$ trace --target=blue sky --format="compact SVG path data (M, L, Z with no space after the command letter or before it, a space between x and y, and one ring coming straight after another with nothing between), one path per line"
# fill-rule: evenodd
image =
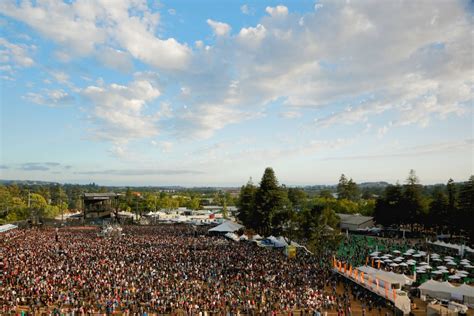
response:
M333 184L343 172L357 182L374 181L403 182L410 169L415 169L423 184L445 182L450 178L461 182L473 174L474 135L473 114L474 77L473 56L473 7L470 1L232 1L58 0L0 1L0 73L1 79L0 178L126 185L148 185L223 186L244 184L251 176L257 183L265 167L273 166L281 183L289 185Z

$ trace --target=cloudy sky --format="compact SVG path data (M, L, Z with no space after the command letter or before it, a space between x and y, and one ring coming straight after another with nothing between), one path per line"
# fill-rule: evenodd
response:
M266 166L273 166L281 183L292 185L336 183L342 172L359 182L384 180L391 182L404 181L410 169L415 169L423 183L445 182L451 177L457 181L465 180L473 173L474 147L473 106L474 95L473 36L474 2L453 0L385 1L374 0L344 1L272 1L44 0L1 0L0 5L0 71L1 79L0 178L126 185L241 185L251 177L258 182Z

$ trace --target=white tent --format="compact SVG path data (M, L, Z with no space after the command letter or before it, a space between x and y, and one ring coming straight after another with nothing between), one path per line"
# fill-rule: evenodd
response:
M221 233L234 232L239 230L244 227L244 226L232 221L229 220L213 228L209 229L209 232L216 232Z
M418 287L420 290L422 295L428 295L431 297L439 299L455 299L462 300L466 304L470 305L474 304L474 287L464 284L458 287L454 286L448 282L440 282L433 280L429 280Z
M252 241L257 241L263 239L263 237L258 234L252 236Z
M414 280L408 277L403 274L398 273L390 272L380 269L376 269L369 266L361 266L357 268L357 269L367 274L369 274L375 276L381 276L395 281L400 284L400 286L408 285L412 284Z
M280 239L273 236L271 236L265 239L269 240L273 245L273 247L278 248L286 247L288 245L284 239L282 240L284 241L278 240Z
M4 224L6 225L1 225L0 228L0 233L6 232L10 230L18 228L18 226L17 225L9 224Z
M245 241L249 240L248 236L244 234L243 235L239 237L240 242L241 241Z
M228 232L230 233L226 233L225 236L225 237L230 239L234 241L239 241L239 236L235 235L237 234L232 233Z
M429 242L432 244L439 246L453 249L458 250L458 253L461 254L465 251L469 252L474 253L474 249L464 245L454 244L449 243L438 240L434 242Z

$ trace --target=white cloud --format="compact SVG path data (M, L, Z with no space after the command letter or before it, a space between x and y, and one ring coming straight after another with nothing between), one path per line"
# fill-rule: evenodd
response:
M196 137L209 137L222 128L260 115L273 100L284 100L282 115L293 116L303 107L313 109L316 127L327 127L337 124L359 124L363 127L376 118L383 122L372 123L376 126L388 126L383 114L389 113L394 128L416 123L425 126L435 120L451 116L465 114L473 99L472 34L472 17L462 3L455 1L392 1L381 3L375 0L361 1L320 1L315 9L308 13L289 12L285 6L267 7L267 14L254 25L241 28L237 36L230 36L230 25L208 19L216 37L229 35L224 42L219 40L207 47L202 41L195 41L195 51L172 38L162 39L155 35L160 16L148 8L145 1L138 0L131 2L117 0L112 7L98 0L59 4L51 1L19 4L15 1L3 1L0 5L0 12L25 23L72 51L83 53L115 51L121 57L130 56L155 67L168 69L160 73L166 81L176 82L179 96L170 100L177 109L187 107L182 111L173 111L173 133L188 133ZM126 135L117 126L123 125L132 137L151 137L158 133L155 116L145 114L144 105L154 100L138 96L122 96L122 92L135 89L132 84L121 86L92 86L83 90L82 95L91 88L89 98L98 109L105 109L104 104L113 104L119 109L108 117L94 113L94 117L101 120L108 135ZM125 106L134 98L141 101L138 112L129 111ZM117 98L117 103L111 102L108 98ZM116 65L127 64L121 62L119 57Z
M343 2L321 1L322 9L303 15L296 14L288 15L284 8L269 8L268 13L272 16L262 18L257 26L242 28L233 43L219 43L203 56L199 55L200 69L210 81L205 85L216 91L227 91L212 96L210 104L229 99L230 93L223 84L239 81L239 86L232 96L234 103L242 109L251 104L257 112L268 103L282 97L288 106L323 108L334 107L335 112L316 121L317 126L330 126L336 124L367 124L369 120L389 111L395 115L394 125L417 124L426 125L432 120L466 113L466 108L473 99L473 78L471 38L472 21L461 4L457 2L439 2L435 5L407 1L393 2L382 6L376 2ZM196 94L208 100L206 95L201 95L201 83L186 83ZM222 63L202 63L207 60L232 60L232 67ZM347 105L341 112L334 104ZM226 76L230 69L236 70L234 76ZM286 19L274 19L275 15L286 16ZM353 102L361 99L366 99L361 102ZM431 23L436 15L435 24Z
M270 15L273 17L284 16L288 15L288 9L287 7L282 5L279 5L275 7L266 7L265 11Z
M162 118L160 111L146 111L148 103L160 96L160 91L148 81L144 80L135 80L126 86L115 84L100 87L96 86L89 86L81 91L81 95L90 101L93 108L89 110L90 118L95 125L94 136L102 139L111 141L116 144L116 155L129 140L151 137L157 135L159 131L157 125L157 121Z
M255 11L256 11L254 7L250 7L249 5L245 4L240 7L240 9L241 13L245 15L255 15Z
M122 72L126 73L130 72L133 68L133 63L130 54L124 51L107 47L105 47L97 52L97 58L101 63L110 68L118 70Z
M50 107L54 107L63 106L71 103L75 99L66 92L66 91L59 89L52 90L45 90L41 93L37 93L29 92L23 98L29 101L35 103L39 105L44 105Z
M296 111L284 111L286 112L282 112L281 115L283 118L292 119L299 118L303 115L300 112Z
M388 131L388 126L384 126L380 128L379 128L377 132L377 137L380 139L384 137L384 136Z
M230 25L227 24L222 22L215 21L211 19L207 19L207 24L212 28L213 32L216 36L225 36L230 34L231 29Z
M51 74L56 81L61 84L65 84L65 85L69 84L69 75L62 71L52 71Z
M158 141L152 140L151 143L154 146L160 148L160 150L164 153L170 153L172 150L174 144L172 142L168 141Z
M266 29L263 25L259 24L255 27L242 28L239 33L237 39L244 47L250 48L254 48L258 47L263 39L265 38L266 34Z
M0 64L10 64L14 66L23 67L30 67L34 65L34 61L29 55L29 51L34 47L23 44L14 44L3 38L0 38Z
M194 42L196 43L195 44L196 48L201 49L205 46L204 45L203 41L199 40Z
M19 4L13 0L8 0L0 3L0 13L24 22L45 36L60 44L62 48L58 53L58 57L67 62L71 57L89 55L100 50L101 47L111 48L117 46L128 51L132 56L155 67L170 69L181 69L185 68L191 52L188 47L177 42L174 38L162 39L155 36L155 30L159 21L159 13L152 12L146 5L146 1L138 0L134 1L116 0L113 5L106 1L99 0L79 1L68 3L61 1L40 1L36 2L24 1Z

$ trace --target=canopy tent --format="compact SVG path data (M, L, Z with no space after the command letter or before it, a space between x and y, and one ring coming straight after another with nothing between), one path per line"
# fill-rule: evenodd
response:
M434 298L441 299L450 299L454 298L462 301L466 304L470 305L474 304L474 287L464 284L458 287L454 286L448 282L440 282L433 280L428 280L428 281L419 286L418 288L421 292L422 295L427 295Z
M457 250L459 254L461 254L465 251L469 252L474 253L474 249L471 248L467 246L463 245L449 243L438 240L434 242L428 242L430 243L438 246L452 249Z
M252 236L252 241L257 241L263 239L263 237L258 234Z
M230 239L234 241L239 241L239 236L233 233L229 232L230 233L227 233L224 235L225 237Z
M402 274L391 272L386 271L381 269L376 269L369 266L361 266L357 268L358 270L371 275L376 276L381 276L388 279L392 280L395 282L400 284L400 286L408 285L412 284L414 280Z
M249 240L248 236L244 234L243 235L239 237L240 242L241 241L245 241Z
M243 228L244 226L232 221L229 220L215 227L208 230L210 232L222 233L235 232Z
M14 229L18 228L18 226L17 225L9 224L4 224L6 225L1 225L0 228L0 233L6 232L11 230Z

